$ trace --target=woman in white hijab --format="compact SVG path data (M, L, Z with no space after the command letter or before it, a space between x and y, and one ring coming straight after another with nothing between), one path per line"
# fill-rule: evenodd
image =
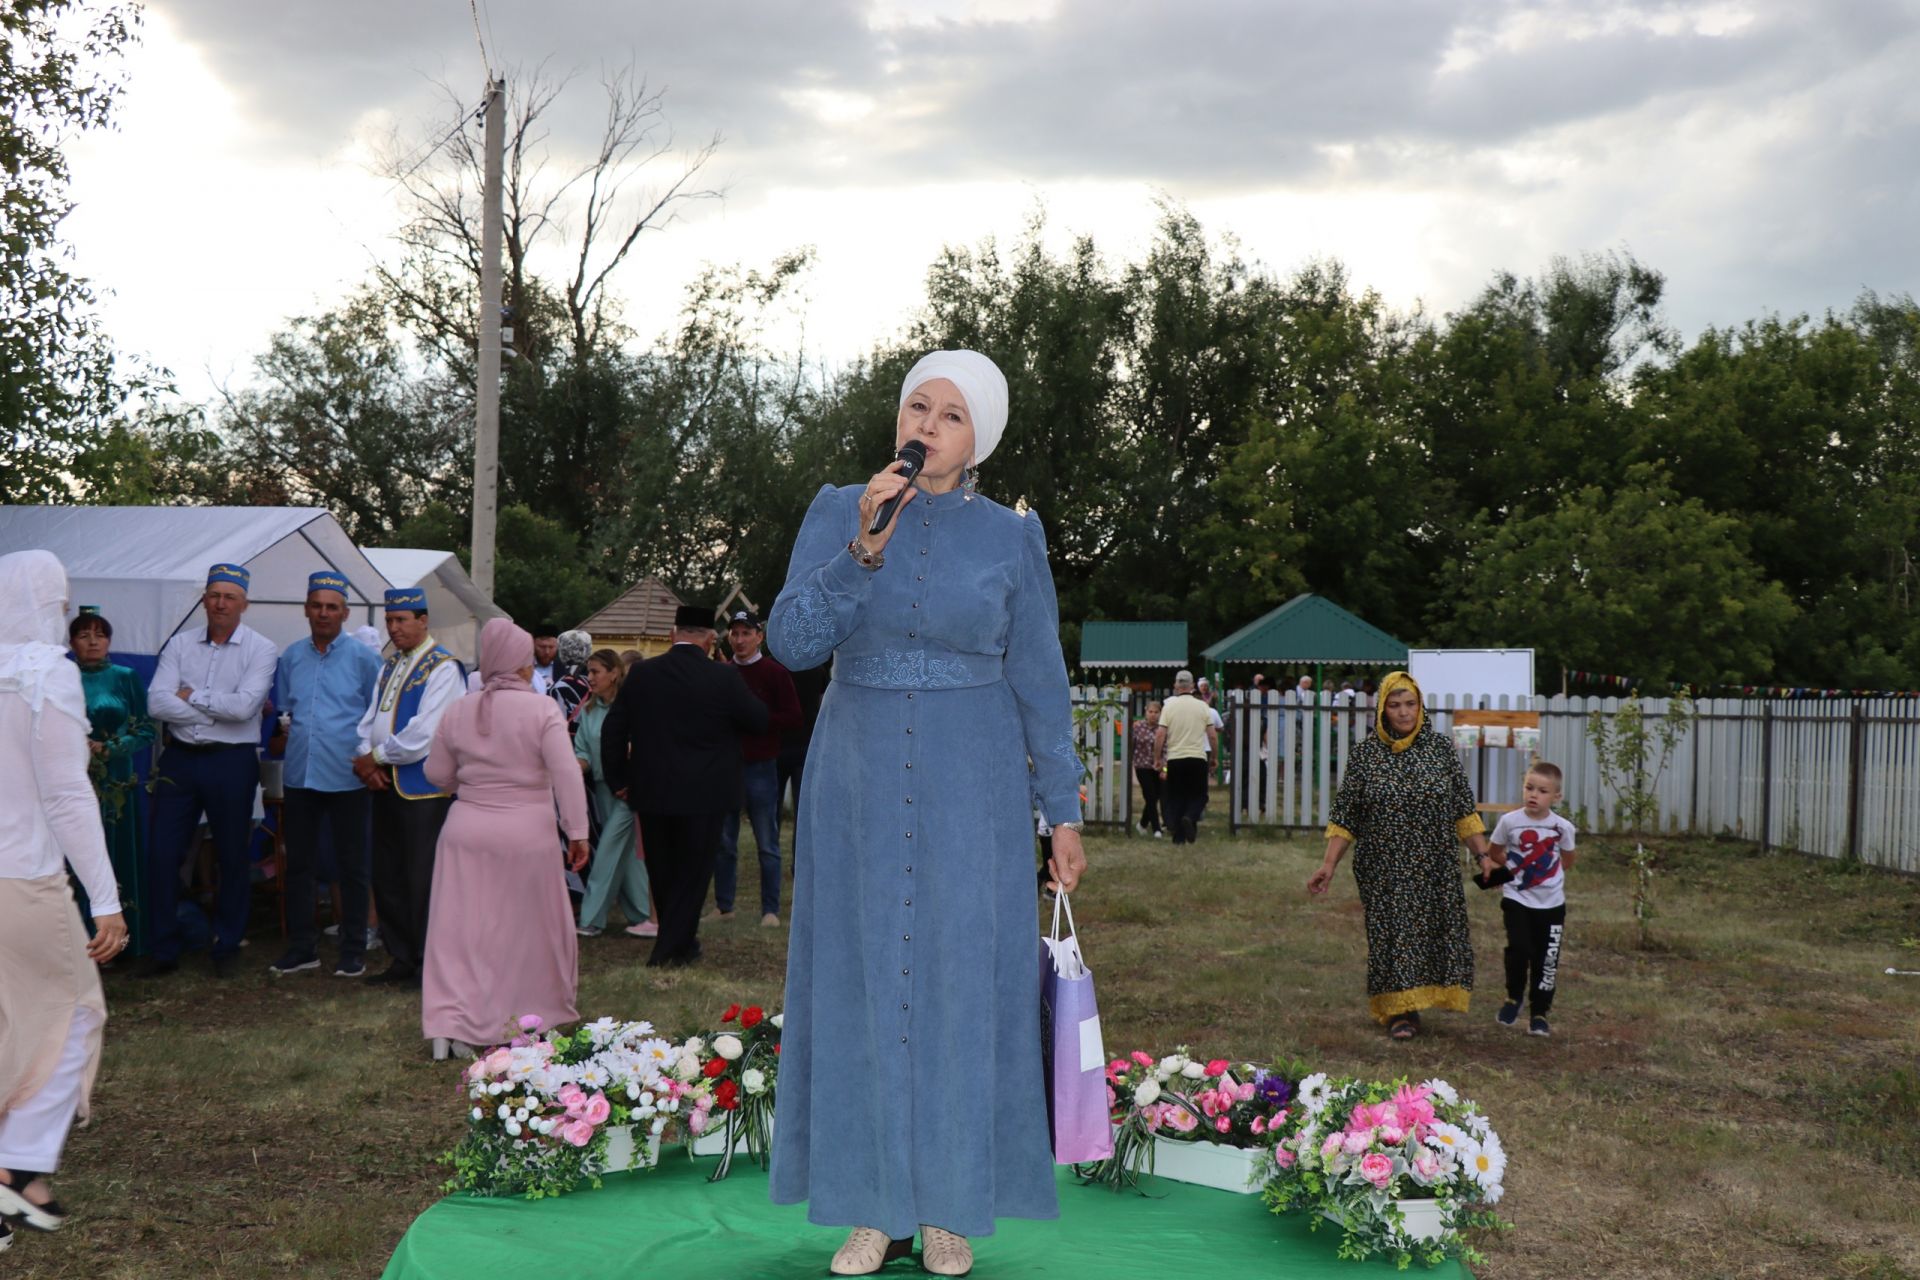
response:
M127 936L96 798L88 778L88 724L80 675L61 644L67 593L66 571L51 553L35 550L0 556L0 1214L40 1230L56 1230L67 1216L47 1185L75 1118L85 1119L101 1049L106 1009L96 968L125 948ZM72 865L91 901L97 931L90 943L69 887L64 864ZM0 1223L0 1249L12 1241Z

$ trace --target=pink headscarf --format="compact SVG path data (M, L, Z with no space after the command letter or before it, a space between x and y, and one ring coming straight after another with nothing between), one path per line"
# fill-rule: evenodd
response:
M531 690L530 682L519 672L534 665L533 639L530 634L507 618L497 617L485 622L479 637L479 666L483 681L478 719L478 732L489 736L491 727L490 698L498 690Z

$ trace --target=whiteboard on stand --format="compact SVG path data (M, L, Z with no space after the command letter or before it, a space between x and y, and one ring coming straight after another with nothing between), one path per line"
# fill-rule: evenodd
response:
M1517 698L1534 696L1534 649L1409 649L1408 670L1427 697Z

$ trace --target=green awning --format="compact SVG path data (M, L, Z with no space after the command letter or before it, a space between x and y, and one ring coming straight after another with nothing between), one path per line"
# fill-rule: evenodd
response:
M1405 644L1323 597L1303 593L1206 649L1202 654L1209 664L1242 663L1371 665L1404 666L1409 651Z
M1186 622L1133 622L1089 621L1082 624L1079 666L1084 667L1142 668L1152 667L1183 668L1189 664L1188 629Z

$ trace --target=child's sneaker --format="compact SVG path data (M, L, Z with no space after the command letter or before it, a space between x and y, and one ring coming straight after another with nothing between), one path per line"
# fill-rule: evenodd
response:
M1520 1004L1515 1001L1509 1001L1503 1004L1496 1015L1497 1022L1502 1026L1511 1027L1516 1025L1520 1010Z
M1529 1035L1547 1037L1551 1035L1551 1030L1547 1018L1536 1015L1531 1017L1528 1030Z

